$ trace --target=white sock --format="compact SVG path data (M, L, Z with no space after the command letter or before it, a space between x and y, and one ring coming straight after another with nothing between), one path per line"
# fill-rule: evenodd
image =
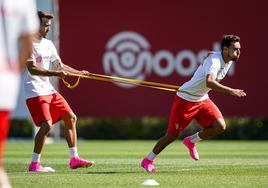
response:
M202 140L199 136L199 132L195 133L194 135L190 136L190 140L192 143L196 143L201 140Z
M32 162L40 162L41 154L38 154L33 152L32 157Z
M69 151L71 158L74 157L78 157L78 154L77 147L71 147L73 148L69 148Z
M151 152L147 155L147 159L151 160L152 161L155 159L156 155L153 151Z

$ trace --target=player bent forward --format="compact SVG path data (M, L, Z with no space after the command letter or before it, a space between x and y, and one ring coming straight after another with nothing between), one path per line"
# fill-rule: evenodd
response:
M223 132L226 127L222 114L215 104L209 99L208 92L211 90L227 93L239 97L243 97L247 95L243 90L230 88L219 83L225 76L232 63L239 59L241 47L240 46L240 38L237 36L231 35L227 35L222 37L221 46L221 52L215 52L209 53L207 58L205 58L196 71L190 81L183 84L179 89L186 91L192 95L185 93L177 92L172 107L167 131L166 135L159 139L151 152L142 160L141 165L148 172L155 172L155 168L153 164L153 161L160 152L168 145L178 138L181 131L194 119L201 125L204 129L191 136L185 138L183 142L189 151L190 155L194 160L198 160L199 156L196 147L196 143L201 140L215 136Z
M77 143L76 124L77 118L68 104L65 100L55 89L49 81L49 77L53 76L57 76L61 78L66 76L70 73L83 74L88 75L88 71L78 71L62 63L54 45L50 40L46 39L47 35L50 30L52 15L39 11L38 14L40 21L39 33L36 39L33 43L33 53L31 57L27 62L28 74L25 78L24 83L24 89L27 105L33 120L36 126L41 127L35 137L34 150L32 156L32 161L29 166L28 170L35 172L48 172L40 163L41 152L48 134L54 124L60 120L63 120L64 124L64 133L68 144L70 155L70 161L69 165L72 170L81 167L87 167L93 165L94 162L79 158L77 150ZM48 70L51 64L58 69L56 70Z

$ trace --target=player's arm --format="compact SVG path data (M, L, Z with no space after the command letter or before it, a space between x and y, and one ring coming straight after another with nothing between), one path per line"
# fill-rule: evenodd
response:
M227 86L225 86L219 83L216 79L216 77L210 74L208 74L206 78L206 83L207 87L212 89L213 90L221 92L230 94L235 96L240 97L246 96L246 94L243 90L239 89L234 89Z
M20 43L19 61L20 65L20 70L23 70L26 66L27 59L31 56L32 50L32 41L34 38L36 34L23 34L25 35L21 35L19 39Z
M65 71L61 70L48 70L41 67L36 66L36 64L34 60L32 59L34 58L29 58L31 59L28 59L27 63L27 67L29 71L32 75L43 76L57 76L62 78L63 77L67 76L69 74Z
M56 67L57 70L61 70L65 71L69 73L78 74L87 75L91 74L89 72L84 70L80 71L69 66L63 63L59 60L58 59L53 62L53 63Z

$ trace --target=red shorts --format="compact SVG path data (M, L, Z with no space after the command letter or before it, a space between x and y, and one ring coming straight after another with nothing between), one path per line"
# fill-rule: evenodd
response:
M42 96L39 96L27 99L26 102L32 118L36 126L40 126L42 122L46 121L51 120L53 124L60 120L63 115L67 113L72 111L70 107L64 98L58 93L54 93L54 94Z
M169 118L168 132L170 133L174 133L178 134L194 119L203 127L207 127L211 125L217 119L222 117L222 115L220 111L216 105L209 99L207 99L203 101L197 102L193 102L187 101L177 96L176 96L173 103L171 110L170 119Z
M7 137L9 132L9 112L7 111L0 111L0 142L4 141L4 139L5 141Z

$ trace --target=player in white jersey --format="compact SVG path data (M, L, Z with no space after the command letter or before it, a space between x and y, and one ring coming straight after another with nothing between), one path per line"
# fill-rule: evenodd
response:
M33 44L33 52L31 57L27 63L28 74L25 78L24 83L24 91L26 98L26 103L27 105L33 120L36 126L41 127L35 137L34 150L32 156L32 160L28 168L29 171L34 172L48 172L48 170L42 166L40 160L42 151L46 138L54 123L58 122L59 120L63 120L64 124L64 132L68 144L70 155L70 162L69 164L71 169L75 169L81 167L86 167L91 166L94 162L79 158L77 150L77 145L76 124L77 118L66 101L55 89L49 81L49 77L54 76L62 78L68 75L68 73L72 73L88 75L90 73L86 71L79 71L64 64L62 62L52 42L46 38L50 28L53 16L42 11L38 11L38 15L40 20L40 26L38 35ZM55 69L49 69L51 64Z
M221 52L213 52L209 53L207 58L202 62L190 80L182 85L180 89L189 92L185 93L177 92L171 110L168 128L166 135L159 139L151 152L142 160L141 165L148 172L155 172L155 168L153 162L157 155L168 145L178 138L181 131L194 119L203 127L203 130L191 136L186 137L183 142L189 151L190 155L194 160L198 160L199 156L196 149L196 143L201 140L215 136L223 132L226 127L222 114L215 104L209 99L208 92L211 90L227 93L239 97L243 97L247 95L242 89L234 89L219 83L225 76L232 63L238 60L240 56L240 52L241 48L240 43L240 37L233 35L226 35L222 37L221 46Z
M9 129L9 118L10 114L14 109L16 105L20 81L20 71L25 67L26 61L30 56L32 49L32 40L38 29L38 19L36 15L36 6L34 0L0 0L0 188L6 187L10 187L7 176L3 167L3 160L5 141L7 137ZM21 48L18 48L19 44Z

